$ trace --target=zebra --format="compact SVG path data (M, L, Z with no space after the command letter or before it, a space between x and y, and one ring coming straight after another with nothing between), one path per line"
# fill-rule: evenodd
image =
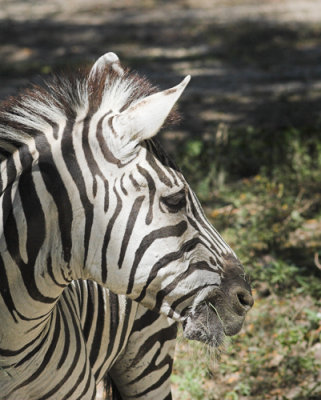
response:
M253 302L249 281L237 256L206 218L198 200L174 162L167 155L155 137L165 123L175 118L174 106L190 80L189 75L177 86L161 91L151 85L147 79L122 67L116 53L106 53L97 60L91 69L75 72L71 76L60 74L46 80L42 86L33 86L2 104L0 111L0 217L2 222L0 238L0 400L56 400L95 399L97 383L107 376L113 388L114 399L171 399L170 378L178 323L182 325L184 336L218 348L226 337L238 333Z

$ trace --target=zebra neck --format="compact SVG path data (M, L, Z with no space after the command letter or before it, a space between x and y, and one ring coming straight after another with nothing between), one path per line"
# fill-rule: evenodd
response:
M31 340L42 332L51 316L51 312L63 290L72 281L72 274L69 261L64 259L64 253L57 214L57 208L52 197L46 189L38 167L30 157L30 163L18 170L18 158L15 152L15 159L6 161L7 165L2 170L2 176L7 172L7 184L0 197L0 217L2 221L0 235L0 274L1 278L0 293L0 308L1 312L0 337L5 338L6 343L1 342L1 346L13 350L26 339ZM15 179L13 179L13 171L15 171Z

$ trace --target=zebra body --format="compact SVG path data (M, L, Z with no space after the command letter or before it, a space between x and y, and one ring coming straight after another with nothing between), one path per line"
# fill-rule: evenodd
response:
M177 168L151 138L157 133L189 81L189 77L172 89L158 93L143 79L124 71L113 52L100 57L90 72L76 79L60 77L48 83L46 88L35 88L4 105L0 114L1 197L0 208L2 224L0 234L0 399L94 399L95 385L108 370L123 398L170 399L169 378L176 325L168 319L183 323L185 336L215 346L221 343L225 335L232 335L238 332L253 301L242 267L231 249L207 221L196 197Z
M93 281L74 281L65 289L52 313L46 330L33 344L33 348L41 347L41 351L30 355L29 348L19 354L19 361L2 371L1 390L9 392L15 389L13 395L4 398L19 400L38 399L41 392L41 399L94 399L96 394L96 385L108 372L119 387L123 397L136 395L140 398L165 398L165 394L170 395L170 385L169 380L172 364L176 333L176 325L174 321L148 310L124 296L116 295L94 282ZM52 378L61 373L62 377L57 381ZM150 362L154 359L158 361ZM28 374L23 373L27 370Z

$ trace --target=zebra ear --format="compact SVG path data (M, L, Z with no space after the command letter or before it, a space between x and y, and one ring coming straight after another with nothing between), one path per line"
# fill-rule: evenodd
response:
M166 119L174 105L186 87L190 80L189 74L181 83L174 87L164 91L153 94L139 101L121 113L115 116L113 122L113 127L118 137L121 138L122 144L126 146L132 144L132 148L139 143L156 135Z
M106 69L106 68L110 67L120 76L124 75L124 71L120 64L119 58L116 54L112 52L108 52L101 56L95 63L91 69L90 73L89 74L89 80L101 75Z

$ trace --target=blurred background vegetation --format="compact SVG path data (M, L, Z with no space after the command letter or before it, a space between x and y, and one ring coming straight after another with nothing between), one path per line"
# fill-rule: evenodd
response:
M175 84L186 74L192 74L192 80L179 105L182 118L180 125L164 130L162 137L165 146L176 160L199 197L210 220L237 252L252 278L256 303L241 334L231 340L219 356L197 344L179 340L173 375L174 398L178 400L301 399L321 399L321 273L317 256L321 251L321 136L320 132L321 68L321 2L317 0L149 0L92 0L49 1L31 0L0 0L0 101L50 73L91 63L106 51L116 51L124 64L144 74L163 89Z

